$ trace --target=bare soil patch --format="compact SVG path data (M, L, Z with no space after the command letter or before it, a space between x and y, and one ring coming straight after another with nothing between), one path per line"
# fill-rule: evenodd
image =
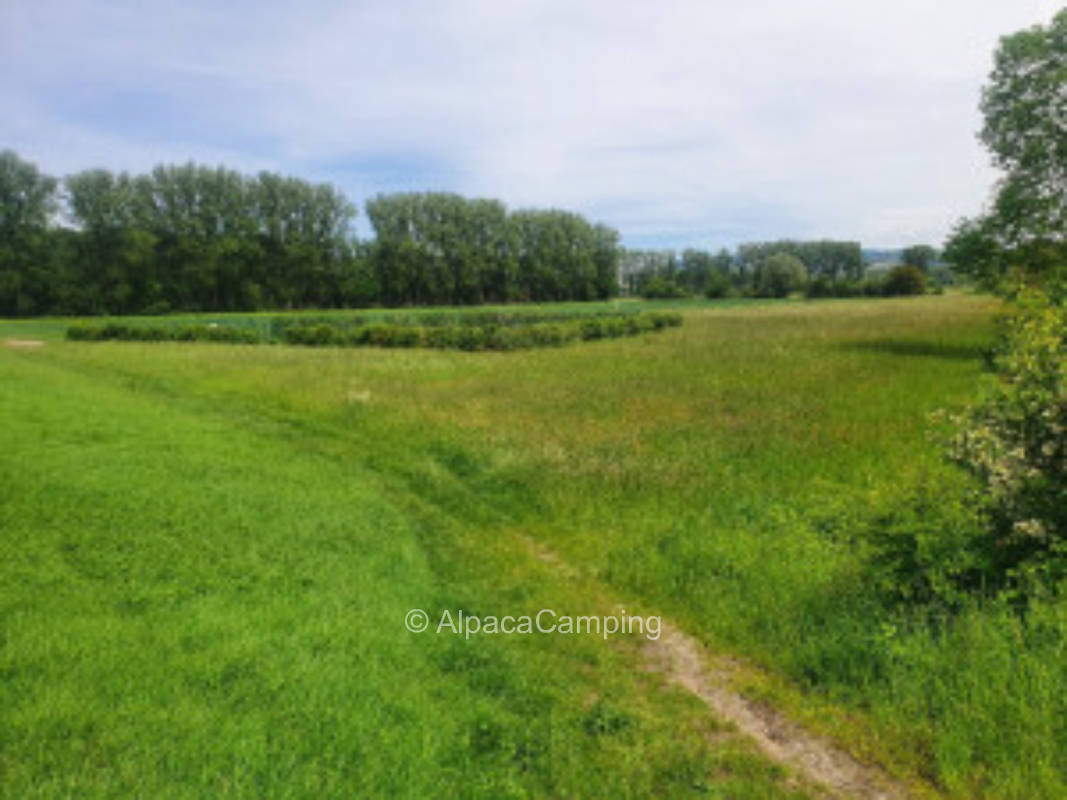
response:
M732 723L740 734L752 741L769 759L786 767L824 791L823 797L865 800L904 800L913 794L876 766L865 764L830 742L809 732L774 709L749 699L730 687L730 677L737 669L731 669L729 658L713 658L696 639L686 634L668 620L661 618L661 634L658 640L645 640L642 649L645 660L644 669L658 674L702 700L718 719ZM581 579L580 572L530 537L520 534L521 539L535 557L571 580ZM633 614L634 603L627 606Z
M752 701L728 687L729 670L725 665L717 666L696 640L688 636L664 619L659 640L648 641L644 648L648 668L662 674L670 681L700 698L719 718L730 721L769 758L792 769L827 789L832 797L863 798L873 800L900 800L909 796L908 792L878 768L860 763L847 753L785 718L777 711Z
M45 344L44 340L20 339L9 338L4 340L4 344L6 347L18 349L34 349L43 347Z

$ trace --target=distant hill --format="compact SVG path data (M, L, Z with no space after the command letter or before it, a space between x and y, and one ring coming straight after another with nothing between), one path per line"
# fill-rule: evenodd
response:
M879 263L900 263L902 256L902 249L862 249L862 255L865 263L869 265Z

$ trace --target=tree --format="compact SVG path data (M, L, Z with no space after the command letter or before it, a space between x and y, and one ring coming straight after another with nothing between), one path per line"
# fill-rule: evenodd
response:
M755 286L757 294L764 297L786 297L790 292L800 289L807 277L807 270L802 262L796 256L782 252L770 256L761 264L757 266L755 273Z
M21 160L13 151L5 150L0 153L0 313L20 315L43 312L47 282L41 274L42 260L46 254L46 236L49 223L57 208L57 181L52 177L42 174L35 165Z
M860 242L825 240L802 241L789 240L747 243L739 246L737 256L738 267L742 275L751 274L770 256L779 253L785 253L793 256L801 262L812 277L824 277L834 281L843 278L854 280L861 279L865 270Z
M1001 284L1013 271L1029 282L1062 279L1067 265L1067 8L1056 15L1048 26L1037 26L1002 38L995 56L995 66L982 93L981 108L985 121L979 137L991 152L994 165L1003 171L990 211L975 219L961 221L946 244L945 256L958 271L969 274L991 288Z
M924 273L928 273L933 263L937 260L938 254L937 250L929 245L921 244L905 248L902 252L901 256L901 260L904 265L914 267L920 270Z
M1003 327L995 363L998 374L978 403L957 417L948 455L976 478L978 487L970 501L984 515L984 532L978 541L991 585L1014 584L1015 593L1024 598L1042 583L1063 586L1067 571L1067 270L1067 13L1064 9L1047 28L1039 26L1001 39L990 84L983 92L982 109L986 120L980 136L993 153L995 164L1007 173L999 184L991 211L979 219L961 221L946 247L946 256L956 267L1007 293L1015 301Z

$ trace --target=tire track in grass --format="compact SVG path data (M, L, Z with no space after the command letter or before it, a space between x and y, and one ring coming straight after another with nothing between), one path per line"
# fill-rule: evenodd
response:
M730 687L731 669L725 660L712 658L696 639L661 617L661 634L657 640L645 639L642 645L645 669L662 677L700 699L718 718L730 722L769 759L797 773L824 790L827 797L863 800L905 800L914 794L876 766L865 764L825 739L806 730L774 709L745 697ZM537 558L557 570L569 580L580 579L580 572L529 536L519 536ZM635 604L626 604L632 615Z
M805 730L773 709L748 699L729 687L729 668L715 664L697 641L664 619L659 640L647 640L643 648L647 668L698 697L719 717L732 723L769 758L800 773L829 791L832 797L862 798L866 800L903 800L911 795L879 768L862 763L827 741Z

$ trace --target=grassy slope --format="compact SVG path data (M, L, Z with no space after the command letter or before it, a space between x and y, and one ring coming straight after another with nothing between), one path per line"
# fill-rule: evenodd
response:
M618 595L673 616L713 645L743 654L770 671L771 678L754 674L749 686L862 750L940 782L957 796L1060 797L1067 769L1063 610L1047 608L1042 635L1034 637L997 609L975 610L946 633L887 613L865 585L849 528L871 508L890 503L902 487L943 472L934 446L925 440L927 412L971 397L980 368L979 349L989 341L991 302L961 295L893 301L844 301L691 311L683 329L660 336L526 353L484 354L160 345L61 345L20 359L46 358L94 385L117 382L146 397L177 398L195 414L227 407L240 421L241 436L280 424L290 445L301 451L314 439L316 451L388 478L392 501L413 527L417 550L450 599L479 604L487 614L535 584L557 598L550 574L516 582L522 549L508 532L517 528L542 540ZM586 690L619 671L601 666ZM543 655L569 663L554 639ZM643 729L656 731L655 714L646 708ZM587 794L581 770L570 773Z
M710 728L690 699L660 690L629 670L631 643L610 648L593 638L524 637L473 640L406 633L401 622L411 607L505 613L550 607L592 613L610 608L608 599L568 586L533 557L516 558L514 538L484 544L469 537L499 518L415 439L379 440L380 426L344 425L287 410L284 380L265 396L198 364L201 355L251 363L247 349L81 348L60 344L36 352L0 351L0 793L8 797L97 796L393 797L664 796L800 797L784 785L785 776L732 736L707 744ZM207 383L176 377L174 367L199 374Z

